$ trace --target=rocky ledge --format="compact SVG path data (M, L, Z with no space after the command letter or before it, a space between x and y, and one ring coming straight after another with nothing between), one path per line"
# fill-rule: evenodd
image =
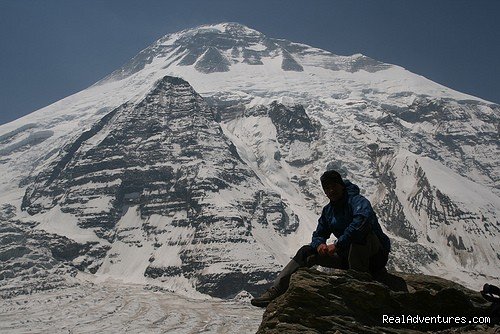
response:
M484 300L479 292L472 291L456 283L437 277L422 275L391 273L385 275L375 282L369 275L353 271L332 270L329 274L312 269L301 269L292 276L289 289L267 307L261 324L257 333L413 333L429 332L446 333L499 333L500 326L476 325L469 324L469 320L473 321L473 317L485 317L490 315L490 303ZM438 317L448 323L438 324ZM461 322L465 320L466 324L456 324L454 320ZM425 317L431 317L429 323L425 323Z

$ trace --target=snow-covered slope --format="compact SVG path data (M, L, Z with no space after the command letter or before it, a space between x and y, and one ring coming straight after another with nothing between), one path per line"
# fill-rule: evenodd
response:
M395 251L390 264L399 269L438 274L478 288L486 279L499 277L500 205L498 125L500 106L446 88L397 66L381 63L362 55L340 56L307 45L271 38L237 23L225 23L186 30L165 36L104 79L85 90L0 127L1 202L9 214L5 221L36 225L35 229L64 236L79 245L73 255L65 259L67 266L126 281L160 284L174 291L192 294L192 289L218 296L230 296L242 289L257 291L302 244L308 242L320 209L326 203L318 183L319 175L327 168L336 168L358 185L375 206L384 227L392 237Z
M63 332L93 333L97 332L114 333L168 333L172 334L187 333L232 333L255 334L262 320L262 310L251 306L247 300L204 300L183 298L178 295L152 288L115 282L101 282L93 284L88 282L75 287L71 287L37 293L35 297L31 295L22 295L3 300L0 304L1 319L0 330L3 334Z

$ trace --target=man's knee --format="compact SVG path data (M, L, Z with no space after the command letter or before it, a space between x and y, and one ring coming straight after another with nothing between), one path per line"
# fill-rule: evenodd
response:
M315 250L309 245L303 245L297 252L293 259L294 260L302 266L306 266L307 264L307 258L312 255L316 254Z
M307 254L308 256L313 254L314 253L315 253L314 249L309 245L304 245L298 250L297 254Z

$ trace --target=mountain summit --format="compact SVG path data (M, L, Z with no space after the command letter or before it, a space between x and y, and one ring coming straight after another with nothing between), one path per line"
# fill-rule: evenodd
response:
M362 55L340 56L306 45L269 37L235 22L193 28L163 37L95 85L15 121L0 127L0 159L1 219L19 234L26 233L46 241L36 243L71 273L76 269L94 274L98 277L152 285L191 295L206 294L219 297L231 297L243 290L254 292L266 285L302 244L308 243L319 213L326 200L319 186L319 176L326 168L334 168L362 188L394 242L390 266L401 271L429 273L456 280L477 288L490 278L499 278L500 198L497 151L500 106L452 90L394 65L382 63ZM25 260L32 248L23 253L7 250L8 260L22 262L26 273L35 262ZM8 250L20 246L10 239Z
M162 62L165 68L172 66L193 66L198 72L203 73L227 72L239 66L237 64L278 66L283 71L292 71L303 72L302 60L306 66L316 59L318 65L326 69L343 70L350 72L355 72L363 69L370 72L375 72L390 66L360 55L352 57L342 57L317 49L313 49L306 45L294 43L285 40L269 38L259 32L237 23L223 23L216 25L202 26L165 36L149 47L142 51L127 64L107 77L104 82L126 78L140 71L154 62ZM313 53L317 59L312 58Z

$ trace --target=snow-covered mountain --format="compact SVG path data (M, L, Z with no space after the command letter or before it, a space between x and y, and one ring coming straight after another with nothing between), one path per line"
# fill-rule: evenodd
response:
M101 279L112 278L128 282L159 285L179 293L195 295L195 291L219 297L230 297L243 290L255 292L261 289L302 244L308 243L325 198L319 186L319 176L326 168L336 168L362 188L362 193L370 199L393 242L392 268L434 274L461 281L476 289L487 280L500 277L500 242L499 125L500 106L447 88L397 66L382 63L362 55L340 56L306 45L273 38L234 22L194 28L165 36L139 54L121 68L89 88L24 117L0 127L1 216L4 226L0 254L5 263L18 263L27 275L39 263L28 256L38 248L72 274L75 268L93 273ZM32 243L26 251L16 251L25 239L59 241ZM16 272L16 266L3 265L2 272Z

